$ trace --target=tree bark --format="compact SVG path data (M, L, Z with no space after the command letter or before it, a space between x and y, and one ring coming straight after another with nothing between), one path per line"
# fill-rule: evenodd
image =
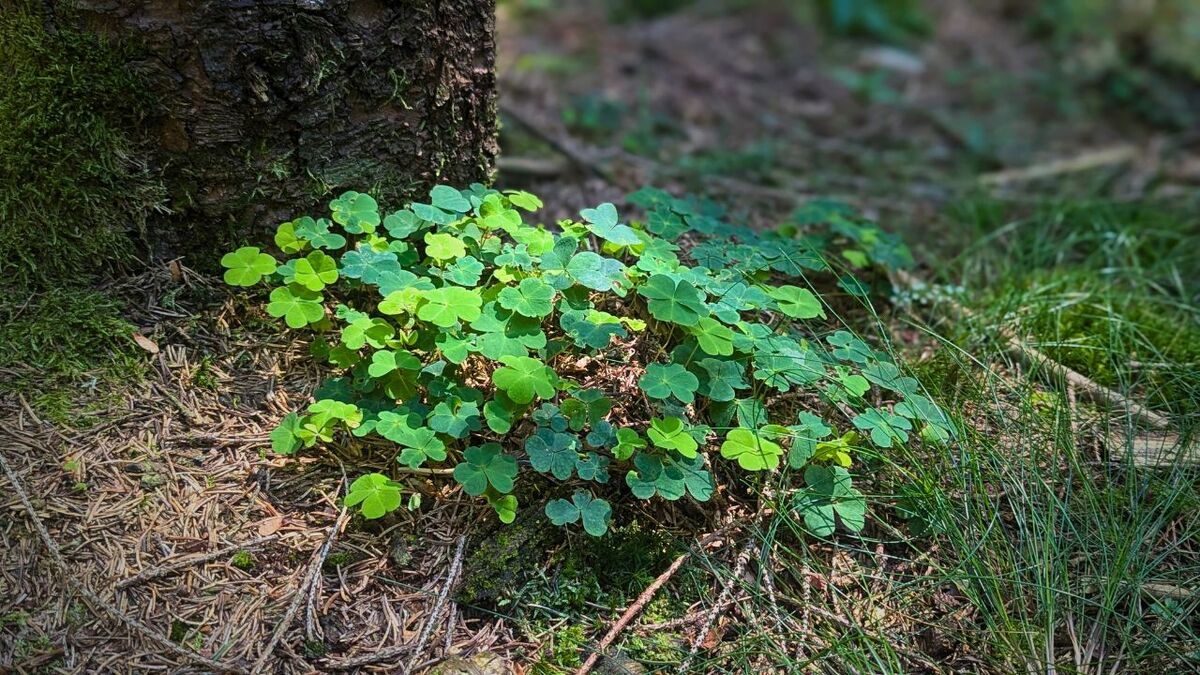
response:
M494 0L71 0L72 10L89 30L133 43L140 57L132 66L144 75L161 108L139 131L150 166L160 172L169 194L170 227L151 238L168 246L233 233L237 235L318 209L344 189L370 191L386 206L422 193L435 183L462 185L490 180L496 153L496 84L494 68Z

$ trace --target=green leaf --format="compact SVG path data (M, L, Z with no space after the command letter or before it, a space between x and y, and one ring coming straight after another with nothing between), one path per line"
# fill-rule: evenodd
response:
M603 203L595 208L585 209L580 212L581 217L586 221L588 230L597 236L619 246L627 246L640 244L641 240L633 229L626 225L618 224L618 216L615 206L611 203Z
M489 504L497 514L500 521L505 524L510 524L514 522L518 506L518 501L514 495L509 494L500 496L487 496Z
M608 482L609 478L609 474L607 468L609 461L607 457L601 456L594 452L588 452L585 456L577 459L575 469L580 479L585 480L592 481L603 484Z
M543 281L536 278L527 278L522 280L517 287L505 287L498 294L497 301L503 307L527 317L540 318L549 315L553 309L554 289Z
M825 339L835 348L831 351L834 356L840 359L860 364L865 365L876 359L876 353L863 341L848 331L840 330Z
M300 417L293 411L285 416L277 427L271 432L270 437L273 452L284 455L294 454L303 444L296 434L300 427Z
M514 190L504 192L511 204L530 212L534 212L543 207L542 201L537 197L527 192Z
M624 274L625 266L617 260L604 257L590 251L583 251L570 258L565 267L566 274L577 283L589 289L601 292L609 292L624 285L626 281Z
M806 489L797 497L795 508L803 517L806 525L814 535L824 537L833 535L838 518L846 528L854 532L861 531L865 524L866 503L862 493L852 487L850 474L843 468L812 465L805 472Z
M590 318L594 312L587 310L566 310L561 312L559 319L561 327L570 336L577 346L595 349L603 349L609 346L614 336L625 337L629 334L620 323L601 323L593 322Z
M574 471L579 457L577 438L571 434L556 432L546 428L539 428L526 440L524 448L530 459L530 463L535 470L544 473L549 472L559 480L568 480Z
M349 507L358 505L365 519L377 519L390 512L398 509L401 503L401 486L382 474L376 473L370 473L359 477L351 484L345 499L345 505Z
M556 392L557 376L554 371L539 360L524 356L508 356L501 359L504 367L499 368L492 374L492 380L496 387L503 391L516 403L529 403L536 397L546 399L552 398Z
M733 333L731 329L714 319L707 317L702 317L695 326L688 329L691 334L695 337L700 347L705 353L716 356L728 356L733 354Z
M394 239L401 240L405 239L417 231L422 227L422 220L414 213L408 209L402 209L387 216L383 221L383 226Z
M804 466L816 453L819 442L830 435L834 431L821 418L807 411L801 411L798 416L800 424L790 427L792 434L792 441L788 456L788 463L791 468L798 469Z
M372 361L368 369L369 376L380 378L398 369L418 371L424 366L417 357L407 350L384 350L375 352L372 356Z
M905 400L895 406L895 412L912 420L922 422L926 425L922 432L922 437L931 442L940 443L946 441L955 436L955 426L946 414L931 400L922 395L908 395Z
M377 251L366 245L346 252L341 257L341 275L351 279L359 279L366 283L378 285L390 277L408 274L402 268L395 253L388 251Z
M736 460L741 468L750 471L772 470L778 467L783 450L780 446L773 442L764 438L762 434L746 428L736 428L728 432L725 440L720 449L721 455L727 459Z
M284 253L288 254L297 253L303 250L308 244L305 240L297 236L295 230L295 226L293 222L284 222L279 225L274 236L274 242Z
M330 222L323 218L314 220L310 217L306 216L294 221L294 236L307 241L315 248L320 248L332 250L344 247L348 241L340 234L330 232Z
M767 291L768 295L777 301L779 311L789 317L797 319L825 318L826 314L818 298L810 290L788 285L776 287L768 287Z
M673 279L664 275L657 274L652 276L638 289L638 293L647 299L649 312L657 319L686 326L696 325L701 317L708 315L708 309L696 288L686 281Z
M376 200L369 195L351 191L347 191L330 203L333 220L343 226L346 231L354 234L374 232L376 226L380 224L380 216Z
M444 278L456 284L466 287L473 287L479 284L485 266L478 260L472 256L465 256L446 268L444 272Z
M233 252L227 253L221 258L221 265L227 269L224 275L224 280L228 285L249 287L259 282L263 276L276 272L277 264L274 258L255 247L242 247Z
M267 308L267 312L270 316L278 318L282 317L289 327L297 329L324 319L323 295L299 286L290 285L277 288L271 292Z
M684 457L688 458L697 457L698 442L689 434L690 430L688 426L682 419L675 417L668 417L664 419L655 418L651 420L647 434L650 440L658 447L669 450L674 450Z
M612 450L614 457L618 460L623 461L628 459L634 455L638 450L643 449L647 446L646 441L639 436L636 430L625 428L621 428L616 430L617 444Z
M441 209L455 213L464 214L471 210L471 203L464 197L460 191L452 187L444 185L438 185L431 188L430 195L432 205Z
M731 401L736 398L736 390L744 389L749 386L744 377L744 366L734 361L706 358L699 361L697 365L704 371L700 382L699 393L714 401L720 402Z
M294 282L312 291L320 291L327 285L334 283L338 277L338 269L335 260L321 251L313 251L304 258L296 260Z
M454 260L466 256L466 247L462 240L448 233L432 233L426 233L424 240L426 244L426 254L438 261Z
M863 368L862 375L869 381L907 396L915 395L920 386L916 379L904 376L901 370L895 364L884 361L878 361Z
M498 434L508 434L516 420L517 414L523 407L513 402L502 393L498 393L496 398L485 403L483 409L484 418L489 429Z
M460 439L466 437L470 432L477 431L481 428L479 405L473 401L441 401L435 405L428 418L429 427L435 431Z
M479 318L481 314L482 301L479 292L457 287L444 287L422 292L425 302L418 310L417 315L421 320L428 321L440 327L447 328L454 326L459 320L469 322Z
M488 443L482 446L467 448L464 454L464 461L456 466L453 475L456 481L462 485L465 492L473 496L480 496L490 487L500 493L508 493L512 491L518 471L516 459L503 453L500 445L496 443Z
M869 433L873 442L878 446L884 448L891 448L895 442L903 443L908 440L908 433L912 428L909 419L880 408L873 408L853 418L852 422L856 428Z
M357 350L368 344L377 349L383 348L394 335L394 328L386 321L381 319L361 318L355 320L344 328L341 335L342 342L348 349Z
M673 395L685 403L692 403L694 399L694 394L699 386L699 379L680 364L659 364L655 363L647 365L645 373L638 380L639 387L649 396L656 399L666 399Z
M589 492L579 490L574 493L571 503L561 499L556 499L547 503L545 507L545 513L552 523L559 526L576 523L582 520L584 529L589 535L597 537L603 536L606 532L611 515L611 505L606 501L595 497Z

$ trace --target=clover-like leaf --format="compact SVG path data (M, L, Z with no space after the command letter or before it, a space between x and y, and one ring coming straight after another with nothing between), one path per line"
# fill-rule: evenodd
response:
M341 336L342 343L349 349L357 350L368 344L376 349L380 349L386 346L388 341L394 336L394 329L391 324L384 320L373 318L358 318L343 328Z
M500 360L504 365L493 373L492 380L496 387L503 391L516 403L530 403L536 397L546 399L552 398L556 392L557 375L553 370L537 359L525 356L506 356Z
M385 217L382 224L390 236L397 240L401 240L405 239L422 228L423 221L414 213L409 209L402 209Z
M301 252L309 243L302 238L297 236L294 222L284 222L279 225L274 236L274 241L277 247L285 253L289 254Z
M699 386L699 379L680 364L662 364L654 363L647 366L645 372L638 380L639 387L649 396L656 399L666 399L672 396L686 403L692 403L694 399L694 394Z
M285 416L280 423L270 434L272 449L276 454L287 455L294 454L302 445L302 440L295 434L300 428L300 417L293 411Z
M542 473L550 473L559 480L568 480L575 470L579 456L577 438L571 434L556 432L546 428L539 428L526 441L524 447L533 468Z
M312 291L320 291L327 285L334 283L338 277L338 268L335 260L321 251L313 251L304 258L297 260L294 269L294 282Z
M862 368L862 375L869 381L907 396L915 395L919 388L919 384L916 379L904 376L901 370L895 364L885 361L877 361Z
M482 300L479 292L459 287L449 286L422 292L425 302L418 310L417 315L421 320L428 321L440 327L447 328L454 326L459 320L469 322L479 318L481 314Z
M798 495L795 505L796 510L803 516L805 524L814 535L825 537L834 533L838 519L849 530L855 532L861 531L865 524L866 503L862 493L852 487L850 474L840 466L827 467L813 464L805 472L806 489Z
M907 441L912 426L908 419L881 408L873 408L853 418L852 423L859 429L870 433L872 441L881 448L891 448L895 442L903 443Z
M513 190L508 190L505 193L511 204L531 212L538 211L543 205L541 199L525 191Z
M462 240L448 233L427 233L424 238L426 245L425 253L439 262L458 259L466 255L466 247Z
M227 253L221 258L221 265L226 268L223 278L226 283L230 285L247 287L252 286L259 282L263 276L276 272L277 264L274 258L268 254L262 252L256 247L242 247L233 252Z
M367 371L372 377L380 378L398 369L418 371L424 366L414 354L406 350L382 350L375 352L372 356L372 361Z
M616 429L616 436L617 442L612 451L615 458L622 461L626 460L633 456L635 452L646 447L647 445L646 441L640 437L636 430L625 428Z
M603 203L595 208L585 209L580 212L581 217L586 221L588 230L600 238L620 246L627 246L640 244L641 240L633 229L626 225L618 224L618 216L615 206L611 203Z
M668 417L664 419L656 418L651 420L647 434L650 440L658 447L669 450L674 450L684 457L688 458L697 457L698 442L691 436L689 427L682 419L675 417Z
M591 251L584 251L572 256L567 262L564 269L568 277L579 284L589 289L601 292L609 292L626 284L625 266L619 261L601 256Z
M478 431L481 427L479 404L474 401L441 401L435 405L428 418L429 427L435 431L445 434L454 438L463 438L473 431Z
M464 197L460 191L452 187L444 185L438 185L431 188L430 195L432 205L447 211L461 214L466 213L471 210L471 203Z
M535 318L540 318L550 314L553 309L553 302L555 291L551 286L540 279L531 277L522 280L517 287L505 287L498 293L497 300L501 306L524 316Z
M370 473L359 477L351 485L345 498L345 505L349 507L358 505L365 519L377 519L400 507L401 501L401 486L384 475L377 473Z
M587 452L584 456L577 459L575 469L580 479L585 480L592 481L603 484L608 482L609 478L609 474L607 469L609 462L608 458L600 455L594 452Z
M800 319L819 318L825 318L826 315L820 301L810 290L789 285L774 287L768 287L767 293L772 298L776 300L779 311L791 318Z
M657 319L686 326L695 326L701 317L708 315L708 309L696 288L686 281L673 279L665 275L654 274L638 289L638 293L647 299L649 312Z
M575 492L570 502L562 499L556 499L547 503L545 507L545 513L552 523L559 526L576 523L582 520L584 529L589 535L597 537L603 536L606 532L611 515L611 505L606 501L595 497L589 492L580 490Z
M478 285L485 266L473 256L466 256L456 260L453 264L445 268L444 278L456 284L466 287L473 287Z
M703 370L698 392L714 401L720 402L731 401L736 398L736 390L748 388L749 384L745 380L744 374L745 370L743 365L735 361L706 358L700 360L697 365Z
M390 251L377 251L368 246L360 246L359 248L345 252L341 258L342 269L341 274L348 278L361 280L365 283L380 285L383 281L391 277L409 273L405 272L399 263L396 254Z
M801 411L798 415L798 424L788 428L791 432L792 440L788 455L789 466L794 469L798 469L804 466L817 453L818 443L830 435L834 431L821 418L807 411Z
M309 324L318 322L324 318L323 295L299 286L291 285L277 288L271 292L266 310L269 315L278 318L282 317L290 328L301 328Z
M343 226L346 231L354 234L374 232L376 226L380 224L380 216L376 200L369 195L351 191L347 191L330 203L333 220Z
M467 448L464 453L464 461L455 467L453 475L456 481L462 485L465 492L473 496L480 496L490 487L500 493L508 493L512 491L518 471L516 459L502 452L501 446L497 443L488 443L481 446Z
M511 524L515 520L518 502L514 495L488 496L489 505L493 508L501 522L505 524Z
M315 248L320 248L330 250L339 249L345 246L347 242L345 237L340 234L331 232L329 221L323 218L316 219L306 216L293 221L294 235L300 239L308 242Z
M831 351L834 356L840 359L860 364L865 365L876 359L876 353L863 341L848 331L840 330L825 339L835 348Z
M903 402L896 404L895 412L912 420L922 422L926 425L922 430L922 437L929 441L937 443L945 442L955 435L955 428L953 423L945 413L932 401L926 397L916 394L907 396Z
M701 317L696 325L688 329L695 338L700 347L705 353L716 356L725 356L732 355L734 350L733 343L733 333L731 329L714 319L707 317Z
M729 431L720 449L721 455L727 459L736 460L741 468L750 471L772 470L778 467L783 450L779 445L767 439L763 433L744 428L736 428Z

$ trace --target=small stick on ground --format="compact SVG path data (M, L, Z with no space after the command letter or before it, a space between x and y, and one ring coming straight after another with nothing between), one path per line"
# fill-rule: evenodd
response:
M691 643L688 654L679 667L679 672L686 672L697 654L701 645L725 608L727 601L744 569L755 546L755 539L752 535L738 554L733 571L705 620Z
M413 653L404 671L405 675L413 672L431 635L435 626L440 620L443 609L460 573L465 549L466 535L460 535L457 542L455 554L448 572L446 581L422 630Z
M186 649L157 633L141 622L126 615L113 604L99 596L73 577L57 546L38 515L23 486L1 452L0 467L8 479L29 516L39 537L49 553L52 563L64 582L83 597L88 604L152 642L166 652L214 672L247 673L245 669L231 664L223 663Z
M670 566L651 583L643 591L627 608L602 639L577 671L575 675L587 675L596 664L604 652L616 639L630 622L637 617L662 586L673 576L692 553L690 549L677 557ZM701 540L698 545L702 547L723 533L719 531L705 536Z
M330 530L323 544L313 555L307 570L288 607L282 619L276 627L266 645L251 670L252 674L262 672L268 659L291 624L303 600L308 599L308 590L311 586L315 585L323 563L338 533L348 519L348 512L344 506L339 516Z
M274 534L257 538L246 542L233 544L208 553L181 558L141 572L117 582L114 588L121 590L138 583L163 576L182 569L207 562L243 550L254 548L278 539L279 535Z

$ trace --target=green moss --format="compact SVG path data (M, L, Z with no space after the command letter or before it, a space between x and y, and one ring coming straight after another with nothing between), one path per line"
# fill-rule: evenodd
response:
M77 379L85 374L97 374L114 379L126 379L140 375L144 368L143 360L130 336L135 328L122 317L123 304L107 295L88 290L57 289L31 296L27 303L0 303L0 368L21 365L33 368L39 381L56 381ZM43 390L43 396L51 396L50 390Z
M46 14L43 3L21 0L0 12L0 61L6 69L0 89L0 196L0 277L17 288L51 287L88 278L108 264L128 259L131 248L127 233L144 224L147 215L163 197L157 181L138 165L136 149L128 131L135 127L152 101L127 66L132 51L70 27L69 13Z
M241 550L236 552L230 560L230 564L235 567L244 571L250 571L256 566L257 562L252 554L248 551Z

